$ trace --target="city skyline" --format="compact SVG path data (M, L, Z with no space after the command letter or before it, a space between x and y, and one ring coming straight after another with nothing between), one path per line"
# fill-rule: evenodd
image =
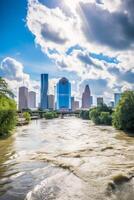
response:
M0 44L0 76L6 79L6 80L17 97L19 87L24 84L31 90L36 91L39 100L40 80L40 73L48 73L50 77L50 82L49 93L54 95L54 86L61 77L67 77L72 85L72 94L79 101L86 84L89 84L94 99L100 96L103 96L105 102L107 103L114 99L114 93L120 93L127 89L134 90L133 51L133 45L134 41L132 31L134 26L133 21L133 16L131 8L133 5L133 0L125 1L121 1L117 0L112 2L109 0L105 1L89 0L67 1L54 0L50 1L46 0L16 0L10 1L6 0L2 0L0 8L1 17L0 18L1 33ZM124 21L121 20L123 17Z
M41 74L40 77L41 92L40 93L40 99L41 100L37 101L37 96L36 92L28 90L30 89L23 85L24 86L19 87L18 97L18 109L22 110L23 109L28 109L26 108L33 109L38 108L42 110L70 110L74 111L77 109L89 109L95 106L99 106L103 104L113 107L116 106L120 99L122 93L114 93L114 97L113 95L114 100L109 102L108 104L105 103L103 96L97 96L95 100L96 100L96 105L93 100L94 99L91 93L89 85L87 84L84 89L81 97L78 101L75 96L72 96L71 84L67 78L63 77L58 81L54 87L54 94L50 94L48 93L49 87L49 74Z

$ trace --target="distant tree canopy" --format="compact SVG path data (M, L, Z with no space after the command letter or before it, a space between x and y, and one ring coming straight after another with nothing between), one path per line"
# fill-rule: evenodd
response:
M127 91L123 93L121 98L117 106L116 107L115 112L113 114L113 123L114 127L116 127L118 129L129 131L134 131L134 91Z

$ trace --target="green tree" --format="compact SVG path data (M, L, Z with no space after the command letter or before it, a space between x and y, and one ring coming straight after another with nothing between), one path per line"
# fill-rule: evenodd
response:
M0 136L7 135L9 135L12 130L15 126L17 122L16 108L16 104L14 100L6 96L4 95L6 94L0 94Z
M90 109L89 116L94 123L96 124L100 124L100 113L102 113L98 110L97 106L95 109L94 107L91 111Z
M123 93L121 98L117 106L116 107L115 111L113 115L113 126L117 128L118 129L129 131L133 131L134 129L134 91L127 91Z
M52 112L48 112L44 113L44 115L45 119L53 119L54 117L54 113Z
M10 89L9 90L8 85L5 80L1 77L0 78L0 95L5 96L14 97L14 95Z
M100 117L100 123L106 125L111 125L112 123L112 117L109 112L101 112L99 119Z
M23 113L23 117L24 117L26 122L29 123L31 119L31 116L29 112L25 112Z
M98 124L107 125L111 125L112 123L112 115L111 115L113 111L112 110L111 108L107 107L107 105L103 104L99 106L91 109L89 112L89 115L91 119L95 124L100 125Z
M85 119L90 119L89 116L89 110L82 110L80 113L80 118Z

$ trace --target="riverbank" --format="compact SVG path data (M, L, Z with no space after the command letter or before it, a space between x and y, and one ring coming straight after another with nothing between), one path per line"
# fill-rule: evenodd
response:
M133 189L134 185L132 176L134 175L134 154L134 138L129 137L121 131L117 131L113 127L107 126L95 126L91 121L70 117L70 118L47 120L42 119L40 120L31 121L29 125L20 127L17 128L16 133L6 140L0 141L0 199L17 200L23 200L27 196L28 200L36 199L40 200L44 198L49 199L52 197L59 200L63 199L70 200L87 200L91 199L96 200L120 200L132 200L133 194L134 196ZM128 178L120 178L119 182L117 181L119 176L126 177Z

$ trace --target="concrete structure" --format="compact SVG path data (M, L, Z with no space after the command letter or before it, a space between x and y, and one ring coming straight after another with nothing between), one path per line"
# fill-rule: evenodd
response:
M121 93L114 93L114 105L115 107L118 103L121 97Z
M48 109L50 110L54 110L55 108L55 96L53 95L48 95Z
M103 97L97 97L97 106L99 106L103 105L104 101L103 102Z
M48 109L48 74L41 74L41 94L40 107L43 111L44 110Z
M61 78L57 84L57 110L58 110L64 111L71 110L71 85L67 78L63 77L62 80Z
M26 109L28 109L28 88L24 86L23 86L19 88L19 110Z
M79 105L79 101L74 101L74 111L79 110L80 106Z
M75 103L74 98L74 97L71 97L71 110L74 111L75 109L74 101Z
M82 95L82 108L87 109L89 109L93 103L93 96L92 98L90 90L89 85L86 85L85 89Z
M36 107L36 93L34 91L30 91L28 94L28 107L31 109L35 109Z

